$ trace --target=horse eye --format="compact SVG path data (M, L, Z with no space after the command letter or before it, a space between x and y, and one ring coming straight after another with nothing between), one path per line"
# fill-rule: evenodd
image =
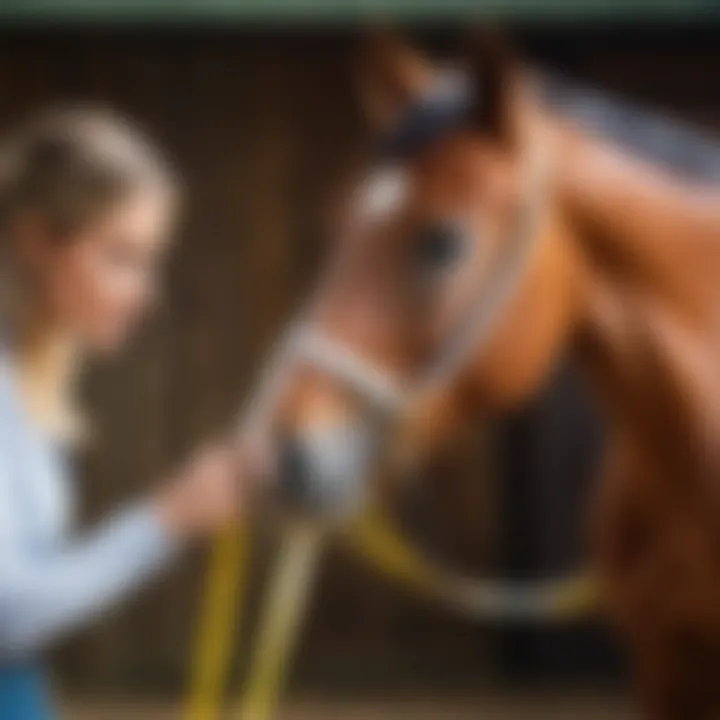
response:
M422 230L418 239L417 246L418 263L424 271L441 271L455 264L461 256L464 248L464 233L458 224L450 222L441 222L430 226Z

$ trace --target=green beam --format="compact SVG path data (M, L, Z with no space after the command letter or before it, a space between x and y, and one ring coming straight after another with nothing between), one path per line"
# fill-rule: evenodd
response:
M488 18L526 20L590 20L639 18L669 20L705 19L720 16L720 0L0 0L0 22L45 23L50 21L77 22L99 21L108 22L219 22L266 21L281 22L373 20L383 18L417 20L472 18Z

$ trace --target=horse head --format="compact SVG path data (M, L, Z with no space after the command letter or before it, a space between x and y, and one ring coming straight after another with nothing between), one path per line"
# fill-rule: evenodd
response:
M437 448L470 413L494 412L519 403L543 383L573 326L578 298L573 247L553 194L553 168L552 137L521 64L493 39L481 38L458 66L441 67L392 36L373 37L362 57L359 88L363 108L377 140L378 151L360 174L342 204L332 252L318 291L301 319L297 353L274 412L280 435L280 479L290 496L302 504L334 510L355 506L367 491L368 480L398 444L417 459Z

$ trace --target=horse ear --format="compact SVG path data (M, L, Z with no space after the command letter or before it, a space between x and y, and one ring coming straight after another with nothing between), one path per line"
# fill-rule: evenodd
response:
M366 36L361 49L359 67L359 90L361 106L371 126L378 131L386 131L393 126L409 106L431 90L437 73L431 62L397 35L387 30L376 29Z
M520 60L509 44L506 38L494 30L484 29L473 33L469 39L467 57L474 98L471 119L474 127L480 132L493 136L511 148L519 144L524 111L522 99L524 95L522 71Z

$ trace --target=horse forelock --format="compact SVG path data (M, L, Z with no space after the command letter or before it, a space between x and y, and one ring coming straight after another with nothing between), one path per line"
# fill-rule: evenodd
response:
M603 138L634 155L656 165L698 180L720 181L720 141L711 133L657 110L587 85L571 82L546 70L527 69L535 95L541 104L576 123L584 129ZM427 95L411 105L395 124L380 140L378 154L381 162L406 160L420 153L430 144L462 126L477 103L482 101L468 76L452 68L440 73L434 86Z
M476 94L467 76L461 72L453 69L448 69L440 73L430 92L412 104L404 111L399 119L380 139L378 154L380 163L395 162L405 160L419 153L429 144L461 126L466 120L476 100Z

